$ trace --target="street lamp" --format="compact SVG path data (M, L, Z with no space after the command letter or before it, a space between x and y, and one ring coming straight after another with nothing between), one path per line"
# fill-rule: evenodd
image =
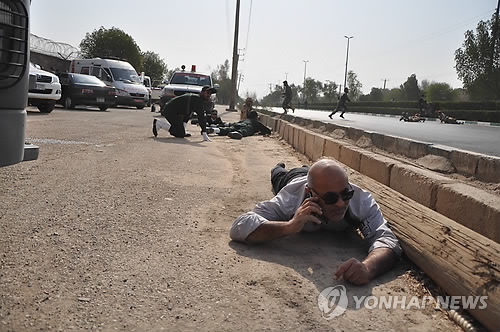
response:
M304 77L303 88L303 92L304 102L305 100L305 90L306 74L306 70L307 62L310 62L307 60L303 60L305 66L304 67Z
M343 37L347 38L347 51L346 58L345 75L344 84L344 88L346 87L347 75L348 60L349 48L349 42L352 37L353 39L353 36L345 36Z

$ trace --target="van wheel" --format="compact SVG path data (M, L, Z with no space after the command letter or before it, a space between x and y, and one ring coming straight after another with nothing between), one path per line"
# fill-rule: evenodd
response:
M138 104L137 109L142 109L146 106L144 105L139 105Z
M108 108L109 107L105 105L101 105L100 107L99 105L99 109L103 112L107 110Z
M38 108L41 113L48 113L52 112L55 106L55 102L53 103L48 102L46 103L42 103L38 105Z
M64 108L69 109L74 109L75 107L75 105L73 103L71 99L71 98L72 97L66 96L64 100Z

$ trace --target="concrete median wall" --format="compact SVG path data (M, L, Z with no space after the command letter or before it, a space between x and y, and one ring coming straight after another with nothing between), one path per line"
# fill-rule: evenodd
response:
M288 122L294 118L289 115L278 118L261 113L261 121L270 127L299 152L305 155L313 161L325 156L333 158L353 169L372 178L423 205L495 241L500 244L500 200L497 196L468 185L460 183L432 171L416 167L388 157L380 155L357 146L303 127L304 124L311 128L325 128L336 131L338 137L344 136L356 141L362 137L370 138L374 145L384 150L414 158L419 158L429 154L439 155L448 159L460 173L475 177L480 180L500 183L500 158L491 157L460 150L374 133L331 126L301 119L300 124Z

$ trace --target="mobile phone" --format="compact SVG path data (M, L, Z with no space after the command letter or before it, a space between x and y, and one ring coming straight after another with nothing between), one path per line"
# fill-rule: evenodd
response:
M318 213L313 213L311 214L318 218L321 222L327 224L328 222L327 218L325 216L317 214ZM313 197L311 193L312 192L307 192L305 196L305 198L309 198Z

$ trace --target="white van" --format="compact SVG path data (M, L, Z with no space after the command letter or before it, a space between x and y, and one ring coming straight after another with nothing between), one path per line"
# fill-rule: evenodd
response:
M149 98L149 92L142 83L140 77L132 66L127 62L118 60L96 58L92 59L76 59L71 61L69 72L96 76L108 85L115 87L117 96L116 101L116 105L122 105L135 106L139 109L143 108L148 104Z

